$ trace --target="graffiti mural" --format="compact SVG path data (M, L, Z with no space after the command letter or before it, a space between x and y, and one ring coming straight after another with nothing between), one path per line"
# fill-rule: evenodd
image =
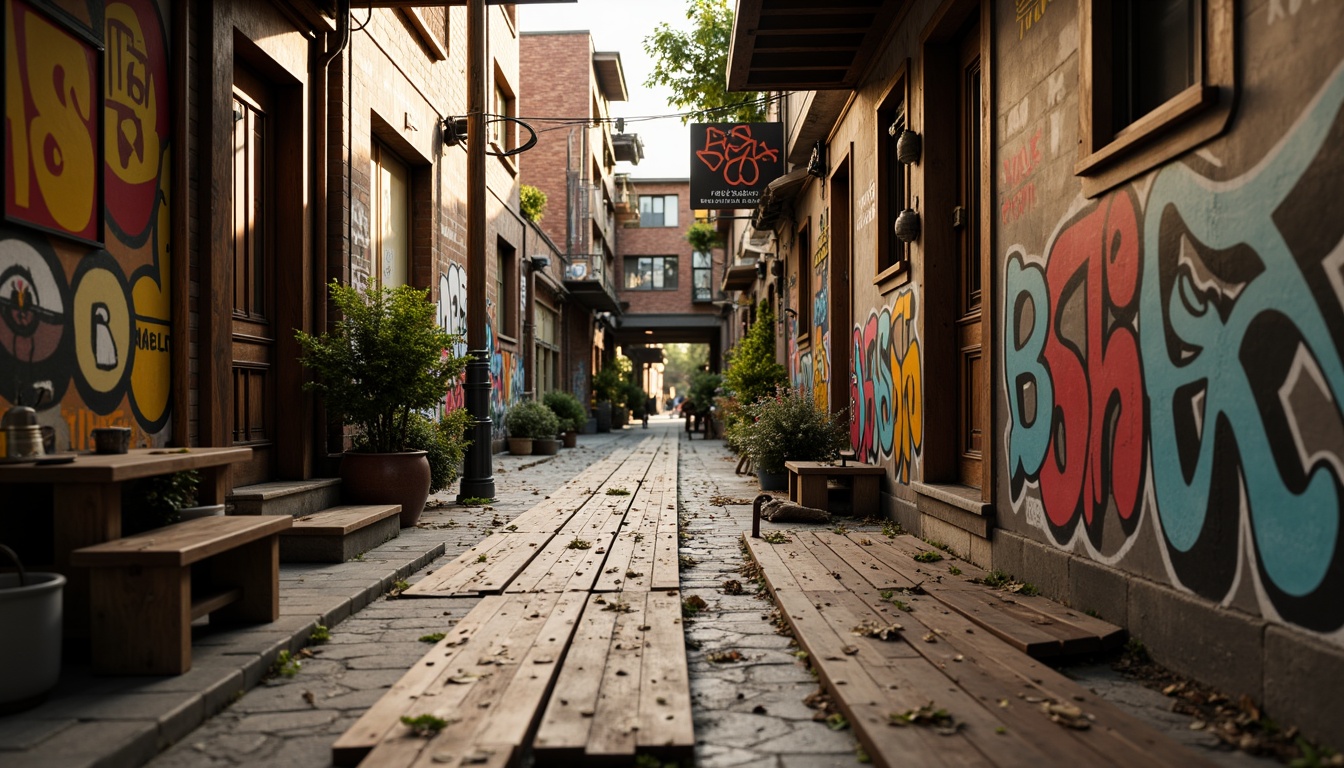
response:
M122 0L89 15L102 21L102 81L88 79L87 49L76 43L82 36L18 1L6 5L6 156L13 159L6 169L6 203L27 208L11 218L34 226L0 226L0 407L20 398L32 404L34 384L48 385L55 397L39 418L62 432L58 444L80 450L90 447L90 429L101 425L131 426L135 445L164 443L171 412L170 357L173 343L169 263L169 170L168 56L163 15L151 0ZM95 111L93 87L102 87L102 112ZM103 247L93 250L88 245L101 231ZM97 201L98 179L106 193Z
M1215 182L1182 163L1166 166L1144 187L1124 188L1068 213L1039 258L1014 245L1005 261L1003 343L1009 417L1005 435L1013 508L1063 547L1081 541L1095 558L1114 562L1124 555L1148 515L1172 582L1214 601L1229 601L1240 584L1251 584L1263 615L1326 633L1344 628L1344 606L1336 597L1344 587L1344 357L1344 225L1337 195L1324 194L1344 160L1344 70L1342 65L1262 161L1238 177ZM1102 536L1113 520L1121 533Z
M921 354L916 330L915 297L908 289L897 296L892 306L871 314L865 324L854 326L851 354L853 368L850 387L852 407L850 441L859 459L872 464L890 458L901 482L908 483L914 462L921 449L923 408Z
M830 347L828 294L829 274L829 233L825 216L820 221L817 246L812 259L814 272L813 284L816 288L812 300L811 336L812 366L811 376L814 401L819 408L829 409L830 366Z
M453 262L440 274L437 310L438 323L446 332L459 336L460 340L451 348L451 353L456 356L464 356L467 352L466 334L467 326L467 281L465 268ZM465 371L455 386L448 391L444 404L444 413L465 406Z

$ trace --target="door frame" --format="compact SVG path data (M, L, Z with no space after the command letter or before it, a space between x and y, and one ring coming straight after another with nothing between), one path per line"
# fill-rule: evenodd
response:
M981 352L985 373L984 433L979 501L991 502L994 475L994 385L993 322L996 297L993 275L994 190L993 155L993 112L992 4L981 0L949 0L938 9L921 35L921 88L918 95L923 123L923 231L921 247L924 299L920 321L924 348L924 377L926 382L953 382L959 375L959 354L956 324L958 301L957 231L952 227L952 212L959 195L957 174L930 173L929 168L958 168L960 100L961 34L978 15L982 92L981 111L980 204ZM924 392L926 426L921 471L923 484L958 484L959 454L956 429L959 419L958 387L926 386Z
M300 351L291 329L312 330L313 309L311 231L311 211L306 206L310 168L306 72L292 72L269 56L239 29L257 21L250 15L243 19L230 4L217 4L202 36L200 50L207 53L209 62L198 68L200 93L204 95L199 140L201 157L197 209L202 224L198 266L200 289L198 304L198 393L196 445L223 446L231 444L232 412L232 300L233 290L231 180L232 168L232 106L236 67L242 66L269 85L274 102L273 149L275 155L273 220L302 224L275 228L275 397L277 403L303 403L298 407L277 408L275 416L274 469L276 479L301 479L313 476L314 458L311 399L301 388L306 374L297 359ZM296 28L293 43L308 53L307 41ZM227 78L216 77L218 72L231 73Z

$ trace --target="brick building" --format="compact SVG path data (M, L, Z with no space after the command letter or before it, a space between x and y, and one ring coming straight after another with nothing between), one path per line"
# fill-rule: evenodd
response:
M1344 57L1334 37L1344 20L1341 4L1197 2L1127 3L984 0L882 0L840 18L827 3L738 0L729 71L731 89L777 92L792 172L773 183L771 199L734 233L735 258L752 261L743 244L765 242L767 267L741 289L793 310L777 344L793 380L833 410L849 409L852 446L863 460L886 467L882 514L974 561L1031 582L1053 597L1126 626L1159 662L1261 705L1266 715L1330 742L1344 732L1344 711L1334 703L1344 675L1344 315L1340 314L1339 135L1344 124ZM824 49L826 66L793 47L803 38Z

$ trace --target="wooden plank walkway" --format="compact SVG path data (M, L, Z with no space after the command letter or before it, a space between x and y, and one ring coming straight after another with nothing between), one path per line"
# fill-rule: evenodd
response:
M536 506L402 593L411 597L485 596L465 618L334 744L333 761L341 766L367 759L373 765L517 765L530 747L537 761L631 763L638 752L672 760L690 759L694 746L689 683L682 623L677 552L678 432L643 440L633 451L598 462ZM401 717L439 717L445 725L429 738L416 736Z
M1096 765L1205 766L1201 757L1118 710L1023 651L1048 646L1050 655L1086 645L1080 639L1089 634L1099 648L1116 635L1113 626L1089 617L1078 621L1072 611L1040 598L1004 597L968 579L984 573L968 563L956 561L961 577L948 573L948 563L920 563L912 557L927 546L907 536L889 540L875 534L789 533L787 542L773 544L743 536L752 556L761 567L767 585L836 705L848 720L875 765L979 766ZM965 614L947 601L976 609ZM1048 644L1037 633L1049 634Z

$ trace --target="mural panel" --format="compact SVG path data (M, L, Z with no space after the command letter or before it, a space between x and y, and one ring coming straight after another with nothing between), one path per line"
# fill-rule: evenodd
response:
M75 44L84 33L33 11L22 1L6 4L6 205L27 206L25 214L0 227L0 408L20 399L33 404L36 386L48 387L55 396L41 412L41 421L64 429L59 446L82 450L91 447L90 429L103 425L131 426L136 445L165 443L171 408L170 356L173 340L170 291L168 182L171 158L166 27L161 8L149 0L126 0L89 5L88 18L100 20L104 52L91 69L86 46ZM102 209L89 209L101 185L108 191ZM92 250L86 245L95 231L102 231L102 249Z
M1013 509L1063 548L1080 544L1094 559L1120 561L1149 517L1171 582L1214 601L1229 602L1242 584L1250 585L1264 615L1324 633L1344 629L1344 525L1344 408L1344 203L1338 193L1337 172L1344 164L1344 68L1342 64L1263 159L1239 177L1217 182L1182 164L1169 164L1144 185L1124 187L1067 214L1039 257L1022 246L1010 247L1005 264L1004 374L1009 414L1005 437Z
M901 482L908 484L915 459L921 450L923 406L920 346L916 331L916 308L913 290L898 293L892 306L871 314L865 323L854 327L851 354L853 368L850 387L850 400L852 405L850 442L860 460L871 464L890 459Z

